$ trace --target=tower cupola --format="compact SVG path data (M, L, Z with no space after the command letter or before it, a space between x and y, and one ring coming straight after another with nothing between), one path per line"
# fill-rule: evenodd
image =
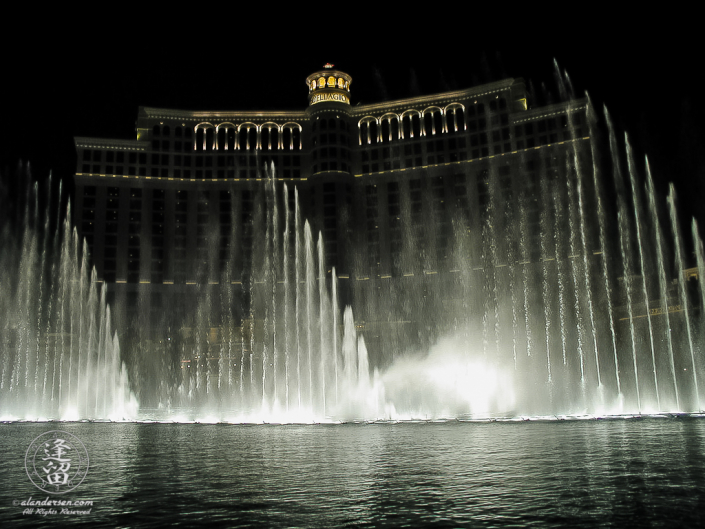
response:
M327 63L322 70L315 72L307 77L306 82L309 89L309 106L327 102L331 102L342 103L346 105L350 105L350 86L352 82L351 76L343 72L334 69L334 64Z

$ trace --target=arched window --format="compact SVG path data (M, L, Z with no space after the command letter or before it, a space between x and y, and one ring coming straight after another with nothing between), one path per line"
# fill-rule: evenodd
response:
M465 110L463 105L459 103L452 103L446 107L445 111L447 132L453 133L466 130L465 117Z
M253 123L244 123L239 125L238 130L238 149L253 150L258 147L257 141L258 133L257 126Z
M359 121L359 145L364 145L376 144L378 141L378 123L376 118L371 116L366 116Z
M205 142L205 150L210 152L215 149L215 127L210 127L205 130L206 135Z
M199 123L195 128L195 137L194 150L199 151L213 151L215 146L215 127L210 123Z
M402 139L415 138L421 137L421 115L419 111L411 109L404 112L401 117L402 121L401 136Z
M276 123L268 122L261 125L260 142L261 148L267 150L275 150L280 148L279 139L279 127Z
M394 113L387 113L380 118L381 136L381 142L390 142L399 139L399 117Z
M444 131L443 122L443 111L438 107L429 107L423 111L423 135L428 136L442 133Z
M217 141L216 148L219 150L231 150L235 149L236 128L234 124L228 122L219 124L216 128L217 132Z
M290 151L296 151L301 150L301 126L297 123L290 122L284 124L281 128L281 137L282 149Z

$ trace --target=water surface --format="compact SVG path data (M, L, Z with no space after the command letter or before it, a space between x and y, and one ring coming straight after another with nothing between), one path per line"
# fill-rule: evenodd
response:
M664 527L702 526L705 516L705 420L670 417L666 419L471 423L467 422L274 426L210 425L194 424L22 423L0 424L4 456L0 461L0 522L4 526L46 527L68 522L93 526L163 527L168 525L221 527L246 526L285 527L389 526L554 527L641 526ZM24 468L25 452L34 437L56 428L80 437L90 456L90 468L84 483L61 499L94 501L89 515L29 515L13 502L50 496L31 485Z

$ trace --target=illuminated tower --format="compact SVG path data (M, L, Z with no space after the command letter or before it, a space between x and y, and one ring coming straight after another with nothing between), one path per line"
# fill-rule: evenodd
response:
M309 102L310 106L322 103L335 102L350 106L350 86L352 83L352 78L346 73L333 69L334 65L329 63L325 65L323 70L315 72L307 77L306 83L309 88Z
M312 216L320 220L320 225L324 235L326 256L329 263L346 262L345 250L350 244L344 239L348 231L345 227L350 224L354 180L352 172L353 162L351 132L354 128L350 115L350 86L353 80L348 74L334 69L332 64L326 64L323 69L308 76L306 82L309 89L309 106L306 111L310 121L311 198Z
M313 73L307 77L306 83L309 88L309 106L306 112L311 122L311 160L313 167L312 173L339 172L350 174L351 170L350 135L351 126L349 122L350 108L350 86L353 79L347 74L333 69L333 65L327 63L323 70Z

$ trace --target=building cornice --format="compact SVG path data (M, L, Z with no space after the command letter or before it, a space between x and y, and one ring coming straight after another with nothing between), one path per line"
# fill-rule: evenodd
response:
M350 106L349 114L355 118L366 114L393 111L397 109L405 110L411 107L418 107L422 109L434 104L442 104L479 97L507 90L516 84L523 83L522 79L510 78L466 89L451 91L416 97L395 100L371 104L359 104ZM239 111L235 110L221 111L200 111L182 110L147 107L139 107L139 119L160 120L177 120L195 123L212 120L227 121L238 121L247 120L251 121L290 120L307 120L308 116L305 111Z
M84 137L74 137L74 143L77 148L94 148L107 149L130 150L137 150L141 151L146 149L151 144L147 141L116 139L111 139Z
M195 111L168 109L147 107L140 107L139 117L144 118L157 120L162 119L188 121L197 123L198 122L213 120L240 120L245 119L253 121L269 121L284 118L288 120L303 120L307 119L305 111L199 111Z
M509 89L517 82L522 82L522 79L516 79L510 78L503 80L467 89L438 93L429 95L390 101L366 105L358 104L351 107L350 115L357 116L384 111L391 111L397 107L405 109L416 106L421 107L426 107L432 104L436 104L470 99L470 98L483 96Z
M518 115L519 119L514 119L512 123L521 123L526 121L530 121L546 117L554 116L576 111L583 110L587 107L588 102L587 98L583 98L557 103L527 110Z

